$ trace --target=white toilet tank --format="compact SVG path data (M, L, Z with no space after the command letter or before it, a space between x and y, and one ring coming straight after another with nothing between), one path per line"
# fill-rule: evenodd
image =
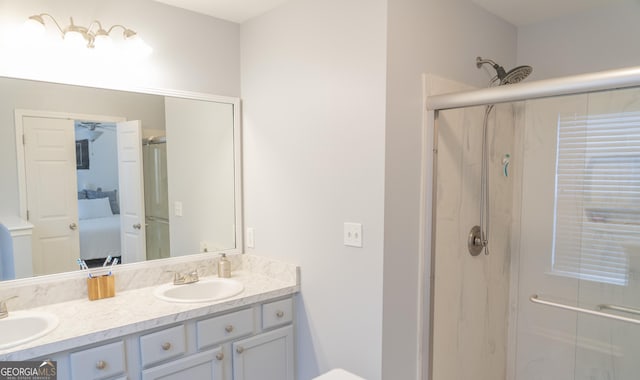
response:
M363 378L342 369L337 368L315 378L314 380L367 380Z
M0 280L6 280L22 278L28 278L33 276L32 255L32 244L33 224L14 216L0 216Z
M8 280L15 279L14 253L13 252L13 239L7 227L0 223L0 280Z

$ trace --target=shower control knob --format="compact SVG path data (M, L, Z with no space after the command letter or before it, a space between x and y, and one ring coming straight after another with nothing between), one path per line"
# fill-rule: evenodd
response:
M482 233L480 227L476 225L471 230L468 236L468 241L467 239L469 253L473 256L479 255L482 251L486 244L486 243L482 238Z

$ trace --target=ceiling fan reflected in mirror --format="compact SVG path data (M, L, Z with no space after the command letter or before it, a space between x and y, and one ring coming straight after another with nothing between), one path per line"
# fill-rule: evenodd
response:
M100 137L103 133L107 131L111 132L115 132L116 125L112 123L108 123L87 121L75 121L76 132L82 140L85 138L93 142Z

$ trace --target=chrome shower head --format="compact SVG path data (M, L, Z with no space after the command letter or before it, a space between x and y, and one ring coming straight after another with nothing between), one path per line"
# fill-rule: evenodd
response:
M509 71L501 80L500 84L513 84L518 83L527 78L531 74L533 70L531 66L519 66Z
M493 61L488 59L484 59L481 57L476 57L476 64L477 68L481 68L485 64L490 64L496 71L496 76L492 82L499 80L499 85L514 84L520 82L530 75L533 70L531 66L519 66L513 69L508 72L506 72L504 68Z

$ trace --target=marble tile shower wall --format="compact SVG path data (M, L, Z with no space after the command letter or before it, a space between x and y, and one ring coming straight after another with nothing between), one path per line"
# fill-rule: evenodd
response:
M509 291L510 253L512 215L513 181L503 173L503 159L507 154L514 156L514 113L512 105L497 105L489 120L489 160L491 202L490 207L491 229L489 237L490 255L470 256L467 247L467 237L471 228L479 222L482 127L485 107L478 107L444 111L439 114L439 143L438 147L436 223L434 345L433 380L464 379L497 380L506 378ZM434 94L468 90L467 86L430 75L427 80L427 93Z

